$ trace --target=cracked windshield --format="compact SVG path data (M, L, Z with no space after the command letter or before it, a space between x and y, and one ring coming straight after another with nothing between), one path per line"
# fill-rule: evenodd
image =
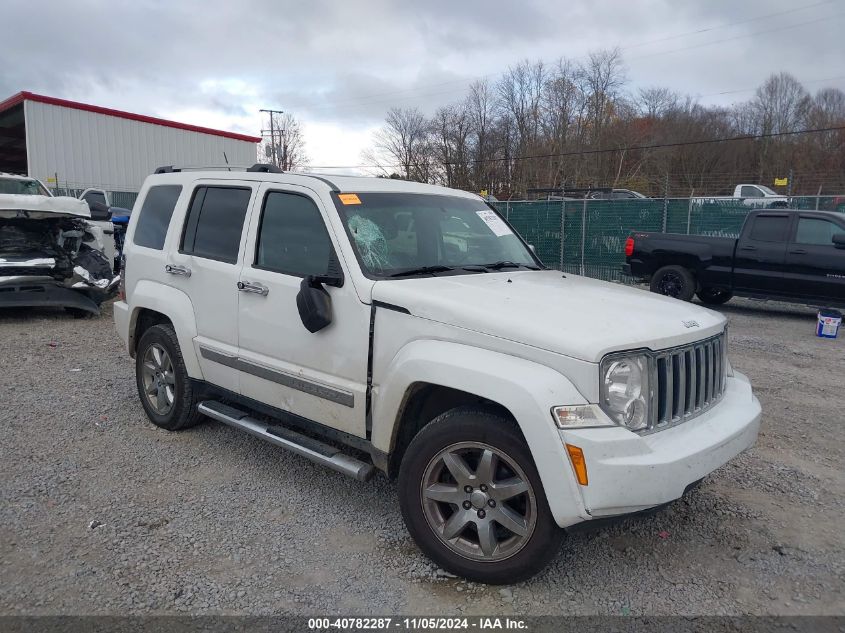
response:
M457 274L480 273L505 269L539 269L538 263L530 251L498 214L478 200L453 196L383 193L337 194L336 205L354 245L359 261L370 275L378 277L397 277L446 273Z

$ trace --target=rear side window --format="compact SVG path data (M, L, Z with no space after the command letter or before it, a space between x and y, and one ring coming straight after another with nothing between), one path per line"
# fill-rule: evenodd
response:
M265 199L259 231L255 265L260 268L295 276L324 275L328 272L332 251L332 244L320 213L313 201L302 195L280 192L269 192Z
M232 187L205 186L196 188L187 217L182 241L181 252L209 259L232 263L237 261L239 248L244 221L252 191L250 188Z
M182 189L180 185L162 185L151 187L148 191L143 203L135 230L133 240L136 245L159 250L163 248L169 224L177 201Z
M845 234L845 230L832 222L822 219L801 217L799 220L796 237L796 242L801 244L833 246L832 240L834 235L839 234Z
M789 225L789 217L785 216L757 216L754 222L750 236L750 240L766 242L785 242Z
M90 191L84 194L83 200L89 204L94 203L100 203L106 205L108 204L104 193L100 191Z

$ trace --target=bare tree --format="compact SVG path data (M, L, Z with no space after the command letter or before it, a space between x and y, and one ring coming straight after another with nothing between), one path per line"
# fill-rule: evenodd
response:
M790 132L807 127L835 127L845 125L845 93L835 89L823 89L811 97L797 80L784 72L770 76L749 101L727 108L708 106L657 85L628 94L624 68L619 50L593 52L585 62L577 63L563 59L552 65L527 60L509 68L497 82L475 82L464 100L439 108L429 120L417 109L392 109L367 156L377 173L480 190L489 188L498 198L521 197L531 187L625 186L652 195L720 194L729 192L737 182L757 181L767 183L796 169L810 176L802 181L803 190L815 193L820 185L845 190L845 132L836 129L822 134L792 135L727 142L719 140L736 136Z
M376 150L395 162L396 166L400 167L403 175L407 179L421 179L425 176L424 181L428 179L425 151L428 139L429 125L424 116L417 108L391 108L387 114L384 127L375 134L375 146Z
M284 171L290 171L305 168L308 164L308 158L305 149L304 135L300 123L293 114L285 113L279 116L275 113L270 113L272 124L267 131L269 137L264 140L262 150L267 161L275 164Z
M637 106L640 116L652 119L656 119L666 114L677 107L680 97L668 88L655 86L638 90Z

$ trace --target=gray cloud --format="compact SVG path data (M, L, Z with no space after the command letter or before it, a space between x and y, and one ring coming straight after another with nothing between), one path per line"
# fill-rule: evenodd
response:
M494 75L522 59L578 57L598 48L622 46L632 86L660 85L704 96L703 101L725 103L746 98L751 92L720 96L715 93L756 87L771 71L788 70L804 81L845 75L841 50L842 2L712 0L706 3L681 3L670 0L613 1L609 0L521 1L486 0L409 2L388 0L283 2L192 0L177 3L158 0L137 0L133 3L6 0L4 4L4 41L0 51L0 99L24 89L165 117L187 111L208 113L208 118L243 132L256 133L254 109L279 106L307 121L337 124L360 130L377 124L391 105L415 105L427 111L464 95L468 82L479 76ZM767 34L754 34L820 18L830 19ZM792 13L749 21L752 17L794 10ZM827 83L845 88L845 79ZM722 43L698 46L722 38ZM826 84L812 83L812 91Z

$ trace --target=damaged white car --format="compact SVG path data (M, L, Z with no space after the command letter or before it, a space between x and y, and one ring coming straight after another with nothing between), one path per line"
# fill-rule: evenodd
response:
M113 274L112 263L104 253L106 249L103 229L92 220L91 207L84 201L70 197L53 197L40 181L32 178L0 173L0 307L49 306L62 307L75 316L98 315L100 304L115 294L120 277ZM103 209L103 221L108 221L108 209Z

